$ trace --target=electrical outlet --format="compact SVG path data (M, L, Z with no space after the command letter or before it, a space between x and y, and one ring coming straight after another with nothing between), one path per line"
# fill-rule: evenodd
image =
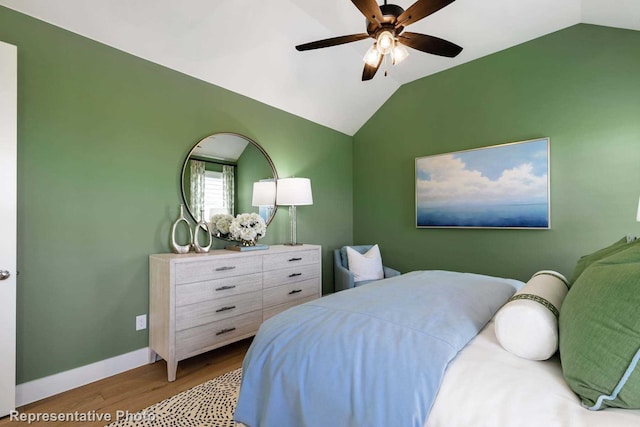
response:
M138 331L143 330L147 328L147 318L146 314L142 314L144 315L140 315L136 316L136 331Z

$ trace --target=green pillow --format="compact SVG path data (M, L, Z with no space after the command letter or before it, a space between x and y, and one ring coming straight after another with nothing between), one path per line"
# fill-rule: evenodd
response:
M582 256L578 261L573 273L569 286L571 287L573 284L587 267L593 263L601 259L616 253L627 248L628 243L628 239L626 236L611 245L590 254Z
M631 244L624 250L594 262L581 273L564 300L559 319L559 347L563 373L571 389L580 396L584 406L594 410L610 407L640 409L640 367L636 367L640 359L640 244Z

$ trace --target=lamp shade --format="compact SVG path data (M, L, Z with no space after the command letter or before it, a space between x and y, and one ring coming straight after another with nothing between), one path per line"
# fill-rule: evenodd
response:
M640 201L639 201L637 214L637 218L636 218L639 223L640 221Z
M276 185L275 181L259 181L253 183L252 206L271 206L275 205L276 193Z
M284 178L277 181L277 205L288 205L292 206L309 205L313 204L312 192L310 179L306 178Z

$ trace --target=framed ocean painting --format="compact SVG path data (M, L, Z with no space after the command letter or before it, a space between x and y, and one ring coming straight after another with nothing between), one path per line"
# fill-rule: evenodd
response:
M491 228L550 229L550 141L548 137L533 140L509 143L482 148L416 158L415 166L416 182L416 227L421 228Z

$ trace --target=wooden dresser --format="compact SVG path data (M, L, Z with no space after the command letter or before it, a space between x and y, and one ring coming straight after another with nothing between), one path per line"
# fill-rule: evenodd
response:
M159 356L166 360L169 381L175 381L178 361L231 343L254 335L263 321L288 308L321 297L321 247L316 245L302 245L298 246L272 245L269 249L240 252L224 250L215 250L205 254L158 254L149 256L150 281L149 336L150 358L152 362Z

